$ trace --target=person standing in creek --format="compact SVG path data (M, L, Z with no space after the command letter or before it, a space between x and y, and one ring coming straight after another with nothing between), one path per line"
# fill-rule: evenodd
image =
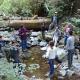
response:
M41 28L42 35L42 39L45 40L45 23L43 21Z
M22 25L20 29L19 30L19 34L21 41L21 45L23 53L25 50L26 52L27 46L27 36L28 30Z
M61 63L62 62L57 59L57 47L54 46L54 42L52 41L50 41L48 46L47 49L46 53L45 58L48 58L49 70L49 74L50 80L54 80L52 79L54 76L54 61L56 60L58 62L57 69L60 65Z
M70 69L72 66L73 57L75 46L74 45L75 41L74 43L75 39L73 35L73 31L70 31L69 34L69 36L67 40L66 48L68 52L68 68Z

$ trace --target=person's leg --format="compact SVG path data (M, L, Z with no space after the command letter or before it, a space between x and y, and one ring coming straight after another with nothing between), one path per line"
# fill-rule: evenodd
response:
M51 58L49 61L50 71L50 75L49 73L50 78L52 78L54 74L54 62Z
M22 42L21 41L22 51L24 51L27 47L27 41L25 40L21 40Z
M71 59L70 61L71 54L70 56L70 51L68 51L68 67L70 70L71 64Z
M42 31L42 37L44 41L45 39L45 31Z
M72 65L73 57L73 51L72 50L68 50L68 68L70 69Z
M23 40L21 40L20 46L22 47L22 52L23 50Z
M24 47L26 50L27 46L27 40L25 38L24 43Z

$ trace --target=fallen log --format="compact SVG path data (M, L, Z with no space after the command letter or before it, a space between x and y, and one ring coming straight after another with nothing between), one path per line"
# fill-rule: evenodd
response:
M38 19L30 20L9 20L9 22L8 26L16 28L18 28L22 25L24 25L26 28L31 29L41 29L42 24L44 23L46 28L48 28L48 27L50 23L50 19L49 18L45 18L45 20L43 17L42 19Z

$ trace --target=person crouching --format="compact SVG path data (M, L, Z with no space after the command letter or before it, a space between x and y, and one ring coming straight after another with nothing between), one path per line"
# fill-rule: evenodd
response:
M14 61L13 60L13 65L14 63L16 68L16 63L18 66L20 62L19 53L19 49L17 45L17 42L16 41L12 41L12 45L10 50L11 52L11 56Z

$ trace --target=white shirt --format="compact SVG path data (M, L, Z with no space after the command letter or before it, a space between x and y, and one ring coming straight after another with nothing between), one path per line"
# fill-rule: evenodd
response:
M47 50L46 54L46 58L51 59L55 59L57 52L56 48L57 49L56 47L50 48L52 47L48 47Z

